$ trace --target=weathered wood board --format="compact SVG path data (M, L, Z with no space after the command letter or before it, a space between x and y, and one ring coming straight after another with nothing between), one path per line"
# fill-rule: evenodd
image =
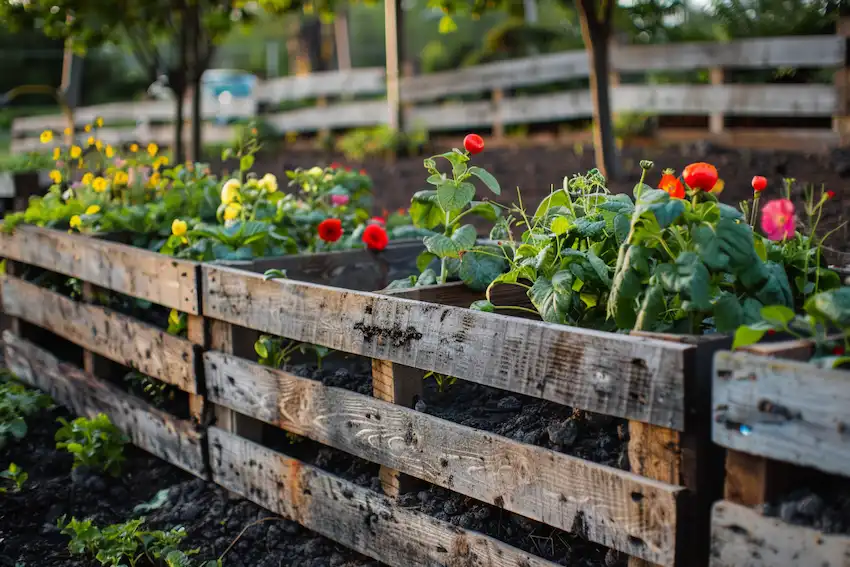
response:
M745 353L720 352L715 356L713 399L714 412L713 437L715 442L726 448L841 475L850 475L850 378L846 371L822 370L804 362L776 359Z
M399 506L386 497L213 426L209 432L210 458L214 482L337 542L392 567L474 566L505 567L555 567L555 564L519 550L497 540Z
M2 306L5 313L22 319L45 329L88 350L175 386L191 394L197 393L195 377L195 351L191 342L171 335L153 326L105 308L75 301L60 294L16 278L4 277L2 281Z
M128 436L135 445L199 477L206 478L201 434L197 432L189 421L182 421L105 382L100 381L69 364L63 363L47 351L5 330L4 335L6 364L21 380L50 394L56 402L67 407L79 415L90 417L102 412L108 415L113 423Z
M357 456L568 531L581 530L588 539L662 565L673 565L679 496L685 489L646 479L633 474L454 423L398 405L266 367L218 352L209 352L204 355L208 400Z
M79 235L73 235L55 230L29 226L20 226L11 234L0 232L0 253L3 257L64 274L108 289L192 314L200 314L198 291L198 263L177 259L134 247Z
M764 517L752 509L725 501L715 503L712 515L712 547L710 567L847 567L850 556L850 535L828 535L814 529L787 524L780 519Z
M419 368L600 413L682 429L685 415L684 381L694 346L575 328L363 292L358 292L288 280L264 280L262 276L219 266L204 265L203 315L276 335Z

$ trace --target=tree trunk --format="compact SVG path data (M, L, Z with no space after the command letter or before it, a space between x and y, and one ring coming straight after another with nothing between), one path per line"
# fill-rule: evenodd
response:
M595 159L596 165L609 180L616 180L620 174L613 120L609 71L611 26L614 0L603 0L602 10L595 0L575 0L580 17L582 33L590 64L590 86L593 103L593 127Z
M186 7L183 3L180 15L180 21L179 54L178 66L169 73L169 85L175 97L174 149L174 163L183 163L185 152L183 130L185 118L184 109L184 98L186 93L188 62L188 49L190 38L190 31L186 25Z
M201 54L201 43L203 39L201 31L200 11L196 3L190 10L190 30L191 61L190 82L192 93L191 118L191 150L190 159L196 162L201 161L202 141L202 129L203 125L201 112L202 90L201 79L206 67L208 60L206 53Z
M175 163L182 163L185 150L183 136L183 128L185 119L184 106L184 99L186 90L184 81L178 81L179 84L172 84L171 87L175 97L175 112L174 135L174 153L173 158Z

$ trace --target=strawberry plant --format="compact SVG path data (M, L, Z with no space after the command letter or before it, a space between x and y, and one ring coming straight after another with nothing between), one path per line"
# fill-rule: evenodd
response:
M100 412L93 418L79 417L70 422L62 418L57 419L62 426L55 435L57 449L64 449L73 454L74 458L73 468L84 466L116 476L120 473L121 465L125 459L123 453L124 445L128 442L128 438L112 424L108 416Z
M3 371L0 375L0 450L4 447L10 438L17 439L23 438L27 432L27 426L26 419L41 410L50 407L52 403L49 397L42 394L36 390L28 388L14 380L13 376L7 371Z
M11 463L6 470L0 472L0 478L11 482L14 486L12 490L15 492L20 492L28 478L28 474L15 463ZM4 493L8 491L8 489L4 487L0 487L0 493Z

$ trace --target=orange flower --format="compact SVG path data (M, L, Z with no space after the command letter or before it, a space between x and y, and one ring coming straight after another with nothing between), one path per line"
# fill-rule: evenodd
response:
M683 185L679 179L674 174L673 170L668 169L663 172L658 188L668 192L672 198L684 199L685 195L685 190Z
M682 176L685 183L692 190L711 191L717 183L718 179L718 173L716 167L710 164L703 162L697 162L686 166Z

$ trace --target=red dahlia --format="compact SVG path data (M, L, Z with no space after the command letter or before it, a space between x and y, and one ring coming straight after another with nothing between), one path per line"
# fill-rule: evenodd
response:
M336 242L341 238L343 231L341 220L334 218L330 218L322 221L318 226L318 235L323 241L330 242Z
M364 230L362 237L363 241L370 250L384 250L388 244L389 240L386 230L379 224L369 224Z

